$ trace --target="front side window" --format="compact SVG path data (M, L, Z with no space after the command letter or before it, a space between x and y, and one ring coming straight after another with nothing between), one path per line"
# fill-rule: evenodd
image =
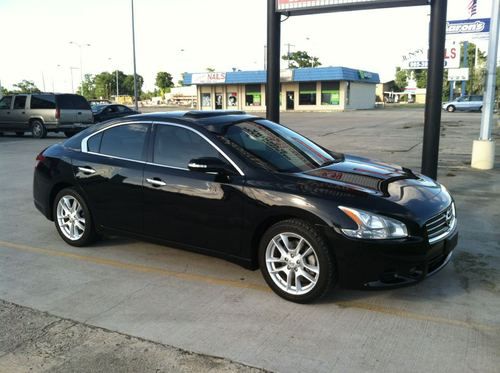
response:
M208 157L219 157L219 153L214 147L198 134L185 128L171 125L158 125L155 137L154 146L153 163L173 167L187 169L189 162L193 159Z
M0 101L0 109L10 109L12 100L12 96L4 96Z
M255 122L247 122L239 123L228 126L224 134L220 136L222 141L233 148L243 156L259 166L269 169L281 172L300 172L315 169L335 160L333 156L311 141L287 128L266 120L260 120Z
M25 109L26 102L27 96L16 96L14 102L13 109Z
M31 98L31 103L30 105L31 109L56 109L55 96L47 95L32 95Z
M299 105L316 105L316 83L299 83Z
M245 86L245 100L246 106L260 106L262 105L261 94L261 88L260 84L251 84Z
M115 106L117 107L117 111L120 113L124 113L132 111L128 108L128 107L120 105L117 105L119 106Z
M145 124L135 124L130 124L113 127L104 131L100 134L95 135L90 138L87 143L88 149L93 149L95 153L134 160L143 160L144 147L149 125ZM101 140L98 136L102 136Z

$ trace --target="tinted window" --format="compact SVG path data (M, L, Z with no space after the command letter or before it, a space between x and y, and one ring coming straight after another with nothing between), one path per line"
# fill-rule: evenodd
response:
M101 132L89 138L87 142L87 148L89 152L91 152L98 153L100 150L101 141L103 134L103 132Z
M32 95L31 98L31 109L56 109L55 96L47 95Z
M239 152L248 159L259 165L282 172L296 172L305 171L320 167L323 164L335 159L328 153L308 139L284 127L268 121L260 121L258 122L247 122L235 124L229 127L223 136L222 140Z
M168 125L158 125L155 138L153 162L159 164L175 167L183 168L187 168L189 162L193 159L204 157L219 157L218 151L204 139L193 131L180 127Z
M12 96L5 96L7 97L3 97L0 101L0 109L10 109L11 104L12 100Z
M78 95L68 94L64 94L62 95L57 95L56 101L60 109L85 110L90 110L90 106L84 97Z
M126 113L131 111L128 107L120 105L116 106L116 107L118 111L118 112L122 113Z
M25 109L26 102L27 96L16 96L14 100L13 110L14 109Z
M104 131L103 132L99 153L119 157L135 160L143 160L143 150L148 128L149 126L145 124L129 124L114 127Z
M316 105L316 83L299 83L299 105Z

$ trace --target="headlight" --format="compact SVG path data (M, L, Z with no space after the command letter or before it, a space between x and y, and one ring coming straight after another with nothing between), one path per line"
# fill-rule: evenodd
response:
M365 211L347 207L339 206L340 209L347 215L358 225L358 229L341 229L343 233L350 237L366 239L390 239L407 237L408 233L405 224L394 219L378 215Z

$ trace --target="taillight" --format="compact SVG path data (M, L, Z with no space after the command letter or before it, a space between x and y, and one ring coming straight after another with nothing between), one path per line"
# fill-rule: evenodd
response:
M40 163L41 162L45 161L46 158L43 153L44 153L47 148L44 149L38 154L36 158L36 162L35 167L37 167Z
M60 119L60 108L56 108L55 118L58 119Z

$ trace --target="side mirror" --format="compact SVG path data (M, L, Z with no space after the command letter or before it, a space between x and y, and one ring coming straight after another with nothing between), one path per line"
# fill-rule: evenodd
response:
M188 168L190 171L194 171L206 173L215 173L219 174L230 175L235 174L234 168L218 158L212 157L205 157L203 158L192 159L188 164Z

